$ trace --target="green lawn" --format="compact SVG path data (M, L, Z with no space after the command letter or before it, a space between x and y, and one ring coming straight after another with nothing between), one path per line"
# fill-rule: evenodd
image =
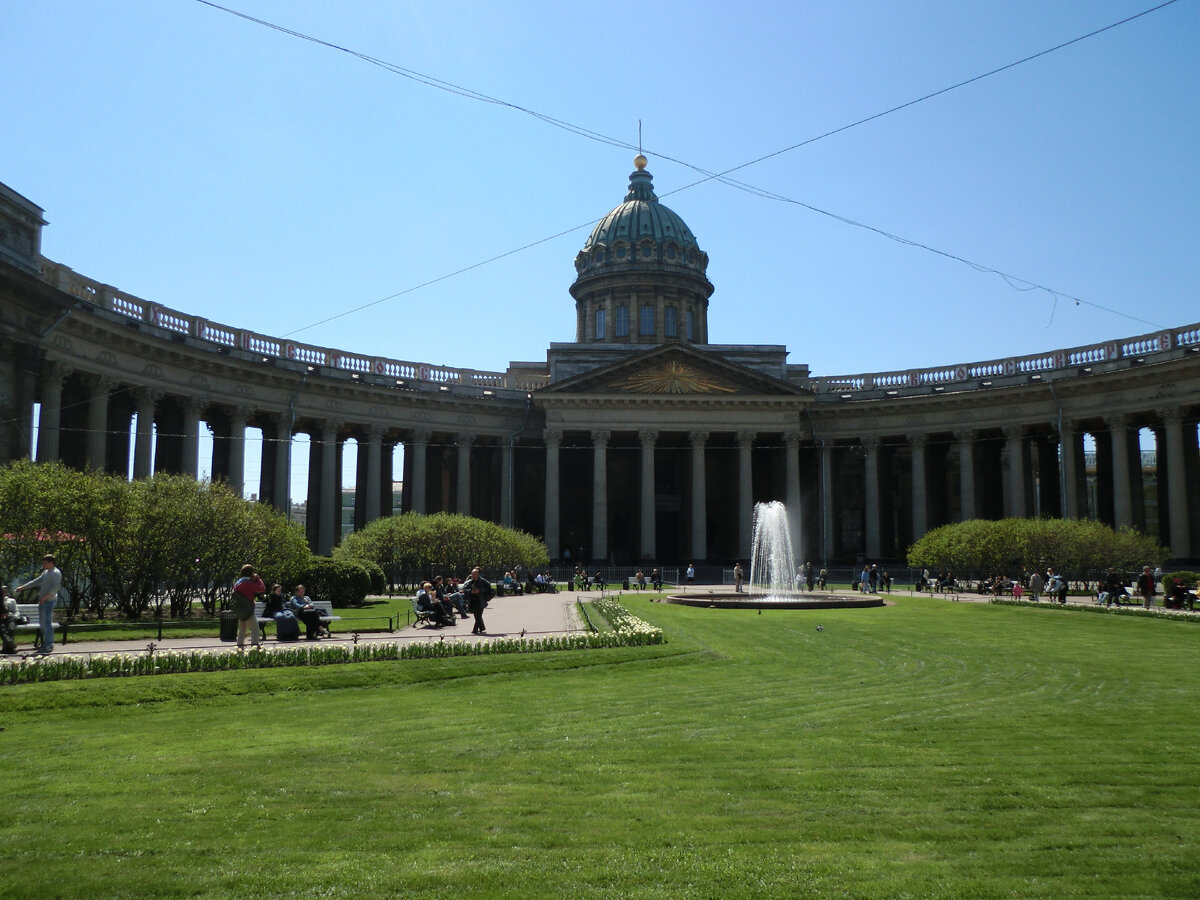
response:
M393 897L397 896L710 897L939 897L1200 896L1200 727L1194 666L1200 630L1188 624L897 597L896 607L828 612L696 610L625 597L632 612L666 629L670 644L640 648L30 685L0 689L0 761L9 776L0 826L0 896Z

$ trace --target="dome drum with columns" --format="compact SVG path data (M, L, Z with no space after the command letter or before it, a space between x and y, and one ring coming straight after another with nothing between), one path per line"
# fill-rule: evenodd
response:
M638 155L624 202L608 213L597 224L575 260L577 278L570 290L576 301L577 319L576 342L608 342L652 344L672 340L703 344L708 342L707 319L708 300L714 289L706 274L709 259L682 218L657 200L644 156Z
M403 510L461 512L541 535L553 556L602 565L729 564L748 555L754 502L785 500L801 557L823 564L902 560L907 545L933 527L973 518L1042 515L1088 518L1155 534L1181 562L1200 558L1200 323L1021 357L901 371L813 377L779 345L714 345L707 332L707 258L682 220L656 201L641 159L624 202L601 220L576 261L577 341L550 344L543 362L511 363L505 373L459 369L298 343L221 324L128 294L39 255L41 210L15 192L0 190L0 414L10 425L0 433L0 464L26 455L142 478L159 471L198 475L202 436L211 433L212 476L283 511L302 505L312 549L327 554L341 537L343 457L355 453L354 527L390 513L393 480L403 480ZM308 454L307 486L291 479L293 450ZM253 465L260 474L256 492L246 476Z

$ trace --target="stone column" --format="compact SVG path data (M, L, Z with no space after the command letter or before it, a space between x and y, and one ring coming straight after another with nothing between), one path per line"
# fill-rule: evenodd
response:
M865 437L860 442L865 452L864 468L865 518L865 553L869 559L878 559L881 555L881 509L879 487L879 454L881 443L879 437Z
M367 431L367 444L365 485L356 489L356 504L361 496L364 502L365 517L364 522L368 524L381 517L381 498L382 442L384 427L372 424Z
M152 473L151 468L154 417L156 404L163 394L146 388L139 388L135 394L137 421L135 440L134 465L134 479L148 478Z
M96 471L104 471L106 467L108 439L108 416L109 396L114 384L112 380L105 377L95 377L89 383L88 432L86 442L86 461L89 468ZM128 432L128 422L125 428Z
M1164 497L1168 505L1170 546L1174 557L1186 557L1191 555L1191 545L1188 501L1191 496L1188 490L1182 413L1177 407L1162 410L1161 415L1164 425L1164 442L1166 453L1166 483L1164 487L1160 474L1158 489L1160 508Z
M823 562L827 561L834 554L834 526L833 477L833 445L824 441L821 446L821 509Z
M278 418L278 423L273 451L275 459L274 470L274 508L290 518L290 486L292 442L291 421L287 414L280 414Z
M1061 489L1063 496L1063 519L1079 518L1078 459L1076 449L1079 439L1072 421L1063 418L1059 435L1060 457L1059 461L1060 469Z
M641 555L644 561L652 561L656 556L656 509L655 486L655 446L658 435L658 431L645 430L638 432L641 448L641 514L640 518L641 536Z
M320 482L320 494L321 498L319 515L317 555L328 556L335 545L337 532L339 530L341 507L340 498L340 479L337 465L338 457L337 448L340 423L324 422L320 434L322 444Z
M977 514L975 477L974 432L970 430L956 430L954 434L959 450L960 500L960 521L967 521L975 518Z
M181 405L183 416L183 435L181 461L181 470L183 474L193 478L198 478L199 458L199 426L201 412L207 407L207 402L201 399L188 397L182 400Z
M560 537L559 454L562 434L560 430L546 429L543 434L546 455L545 482L544 538L550 558L556 560L561 552Z
M1024 518L1027 514L1025 501L1024 444L1024 426L1009 426L1002 429L1006 439L1006 448L1007 463L1004 483L1005 487L1006 515L1015 518Z
M41 405L39 420L37 462L57 461L60 457L61 409L63 384L68 372L65 368L55 363L50 363L42 374L40 389Z
M229 419L230 425L228 479L231 490L239 497L244 496L245 484L245 434L250 411L243 407L232 407L229 412Z
M456 492L457 496L456 509L459 514L466 515L471 515L471 468L471 449L475 436L468 433L459 433L457 444L457 481Z
M411 468L413 484L411 493L412 501L412 511L420 513L426 513L427 493L427 469L426 464L428 443L431 437L431 432L427 430L417 430L412 433L412 437L405 451L412 453L412 463Z
M692 514L691 533L691 556L698 561L707 559L707 522L706 499L705 454L706 443L709 436L708 432L690 432L689 437L691 448L691 495Z
M752 448L756 433L748 431L739 431L736 436L738 448L738 504L737 508L738 524L738 551L741 558L749 559L752 551L753 509L754 505L753 494Z
M928 436L924 434L909 435L911 455L912 526L913 532L913 541L920 539L928 529L928 497L926 451Z
M607 458L607 448L612 432L605 430L592 431L593 452L592 533L592 554L594 559L605 561L608 556Z
M1133 527L1133 510L1128 429L1128 418L1124 415L1113 415L1105 419L1110 431L1113 473L1114 528Z
M797 432L788 432L784 434L785 446L785 502L793 553L798 564L803 546L803 537L801 533L801 502L799 468L799 444L802 436Z
M501 447L500 475L501 479L500 492L500 524L505 527L512 527L514 519L513 514L513 505L514 449L510 440L505 440Z

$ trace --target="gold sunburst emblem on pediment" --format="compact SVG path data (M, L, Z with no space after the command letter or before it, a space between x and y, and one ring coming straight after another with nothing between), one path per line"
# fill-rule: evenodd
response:
M629 377L615 386L630 392L668 394L722 393L734 393L737 389L710 377L683 362L671 361L655 368Z

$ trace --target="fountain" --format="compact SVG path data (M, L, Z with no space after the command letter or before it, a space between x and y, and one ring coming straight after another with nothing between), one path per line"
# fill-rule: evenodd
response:
M752 553L749 582L749 593L764 595L768 598L777 597L794 592L793 574L795 570L794 557L790 529L785 505L777 500L765 503L761 502L755 505L753 520Z
M809 592L797 586L794 579L797 572L787 511L782 501L758 502L754 510L750 569L746 592L700 588L685 594L667 596L667 602L693 606L721 608L792 609L822 609L884 606L884 601L878 596L836 594L829 592Z

